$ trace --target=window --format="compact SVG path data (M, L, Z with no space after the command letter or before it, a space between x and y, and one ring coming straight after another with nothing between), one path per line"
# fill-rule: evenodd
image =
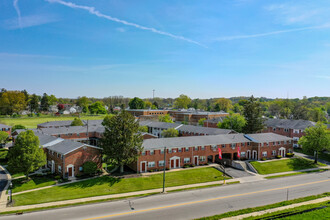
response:
M295 129L292 131L297 134L299 134L299 130Z
M289 132L289 129L285 128L284 130L285 132Z
M241 143L241 146L244 147L245 145L245 143Z
M232 149L235 149L235 143L232 143L231 146Z
M265 157L267 157L267 152L265 151L266 152L262 152L262 156Z
M159 163L159 167L163 167L165 165L164 160L157 162Z
M172 149L168 149L168 153L172 153Z
M290 149L288 149L288 153L292 153L292 150Z
M272 156L276 156L276 150L273 150L272 152Z
M273 131L276 131L276 128L274 126Z
M248 142L247 145L250 146L250 142Z
M154 150L150 150L150 155L154 155Z
M57 157L59 158L61 154L57 153Z
M184 158L184 163L190 163L190 158Z
M164 154L164 149L160 150L160 153L163 154Z
M201 150L205 150L205 146L201 146Z
M206 160L206 156L200 156L200 162L205 162Z
M276 145L276 142L273 142L273 146Z
M61 155L61 159L63 160L63 155Z
M246 156L246 152L241 152L241 157L245 157Z
M83 167L79 167L79 171L83 171Z
M222 144L222 148L225 148L225 144Z
M291 144L291 140L289 140L288 143Z
M188 152L189 151L189 147L186 147L185 150L185 152Z
M155 167L155 162L154 161L152 162L148 162L148 166L149 168L154 167Z
M269 143L267 142L263 145L265 146L269 146Z
M142 153L143 156L147 154L146 153L144 150Z
M59 164L58 168L58 172L62 172L61 166Z
M282 142L278 141L278 145L282 144L280 143Z
M178 152L182 152L182 148L178 148Z
M195 146L194 149L196 151L198 151L198 146Z

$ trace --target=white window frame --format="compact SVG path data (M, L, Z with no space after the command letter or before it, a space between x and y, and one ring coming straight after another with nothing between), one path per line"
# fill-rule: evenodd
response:
M184 164L189 163L191 162L190 158L184 158Z
M164 167L165 163L164 160L162 160L158 162L158 166L160 167Z
M155 162L154 161L150 161L149 163L148 161L148 168L151 168L155 167Z

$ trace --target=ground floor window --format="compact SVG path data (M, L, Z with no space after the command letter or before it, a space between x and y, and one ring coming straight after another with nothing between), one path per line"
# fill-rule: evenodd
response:
M148 162L148 167L155 167L155 162L154 161L152 162Z
M267 152L262 152L262 156L265 157L267 157Z
M160 161L159 162L159 167L163 167L165 165L164 160Z
M292 153L292 150L290 149L288 149L288 153Z
M190 158L184 158L184 163L190 163Z
M276 156L276 150L273 150L272 152L272 156Z
M79 171L83 171L83 167L79 167Z
M245 157L246 156L246 152L241 152L241 157Z
M62 172L62 169L60 165L58 167L58 172Z
M200 156L200 162L205 162L206 160L206 156Z

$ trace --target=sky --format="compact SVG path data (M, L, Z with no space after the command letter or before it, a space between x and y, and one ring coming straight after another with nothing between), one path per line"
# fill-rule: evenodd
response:
M205 98L243 96L260 96L272 98L297 98L319 96L330 96L330 0L324 0L266 0L85 0L0 0L0 87L9 90L26 90L30 93L43 94L44 92L60 97L75 98L79 96L96 97L100 98L117 95L146 98L151 97L154 88L156 97L177 97L182 93L194 98Z

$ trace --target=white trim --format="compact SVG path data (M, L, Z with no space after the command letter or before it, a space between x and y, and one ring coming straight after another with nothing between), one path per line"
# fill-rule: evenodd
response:
M70 151L65 153L61 152L57 152L56 150L50 150L53 151L60 154L65 155L66 155L82 147L89 147L98 149L102 150L102 148L86 144L79 146L76 148Z
M147 161L141 161L140 164L140 172L142 173L143 172L147 172L148 165ZM145 163L145 171L142 171L142 163Z
M252 155L251 154L251 150L247 150L246 152L248 157L247 158L247 159L251 159Z
M51 162L51 173L55 173L55 163L53 159Z
M68 166L67 164L67 168L66 166L68 175L69 175L69 171L68 173L69 168L72 168L72 176L68 176L69 177L74 177L74 165L73 164L69 164Z
M258 152L255 150L253 150L252 153L252 159L254 160L258 160Z
M194 164L194 165L198 166L199 164L199 156L194 156L194 162L193 160ZM197 158L197 164L195 164L195 158Z
M174 157L170 158L170 169L180 168L181 158L177 156L172 156ZM176 167L176 161L179 160L179 165L180 166ZM174 165L172 168L172 159L174 161Z

